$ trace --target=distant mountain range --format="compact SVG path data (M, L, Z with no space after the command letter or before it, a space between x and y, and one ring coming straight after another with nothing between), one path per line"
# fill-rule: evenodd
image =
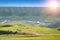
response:
M52 17L50 14L46 14L46 9L47 7L0 7L0 20L1 22L5 20L12 20L13 22L15 20L41 21L42 22L43 21L44 23L53 23L51 25L49 25L49 27L52 27L52 26L54 27L55 26L57 27L58 25L56 26L56 23L55 22L57 22L57 24L60 24L59 20L60 20L60 12L58 12L58 15L56 15L55 17ZM58 22L57 21L58 21ZM58 22L59 22L59 23Z
M45 10L41 7L42 8L34 7L0 7L0 16L4 17L13 16L41 16L43 13L42 9L43 10Z
M46 14L46 8L48 7L0 7L0 19L3 18L7 19L10 18L14 19L13 18L15 19L17 18L20 19L18 18L22 19L26 19L37 20L37 19L42 20L49 18L49 19L53 19L54 17L47 17L52 15L48 14ZM60 17L60 14L56 16L57 18L57 16ZM59 12L58 11L58 13L59 13Z

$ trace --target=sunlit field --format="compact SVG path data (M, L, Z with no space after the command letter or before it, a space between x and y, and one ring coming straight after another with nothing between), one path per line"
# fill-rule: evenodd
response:
M24 37L26 38L22 37L16 38L18 37L14 38L0 38L0 40L60 40L60 37L58 36L42 36L38 37L26 37L28 38Z
M0 24L1 25L0 28L0 40L60 40L60 35L38 35L41 34L60 34L60 31L54 28L49 28L36 26L27 25L17 24L13 24L9 26L8 25ZM13 32L17 32L16 31L18 28L19 32L15 33ZM14 30L12 32L14 33L9 32L10 30ZM5 33L2 32L5 31ZM21 36L24 35L25 35L25 36ZM26 35L31 35L29 36ZM1 35L1 33L2 33L2 34ZM32 36L33 35L35 36Z

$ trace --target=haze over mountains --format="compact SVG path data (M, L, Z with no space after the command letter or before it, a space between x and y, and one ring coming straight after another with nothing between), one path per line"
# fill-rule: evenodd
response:
M53 14L45 14L49 11L47 10L46 12L46 8L48 7L0 7L0 21L5 20L14 20L12 21L17 20L22 20L35 21L40 21L46 23L53 23L54 25L57 24L53 22L59 22L59 21L60 19L60 12L58 12L58 13L55 17L51 16ZM60 24L60 23L57 23L59 24Z
M11 16L38 16L42 15L42 8L32 7L0 7L0 16L4 17Z
M51 14L46 14L46 8L44 7L0 7L0 17L16 17L14 18L19 17L26 17L37 18L35 17L39 18L43 18L42 19L49 17L47 16L51 16Z
M47 15L46 12L46 8L48 7L0 7L0 17L4 17L15 16L20 16L18 17L27 16L31 16L29 17L33 16L31 17L35 16L39 17L40 16L44 16L45 15L46 16L51 15L49 14ZM47 9L47 11L48 11L48 10ZM59 13L59 12L58 11L58 13Z

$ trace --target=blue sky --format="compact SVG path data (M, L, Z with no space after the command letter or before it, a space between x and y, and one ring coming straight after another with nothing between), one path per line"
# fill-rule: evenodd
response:
M45 6L48 0L0 0L0 6ZM56 0L58 1L59 4L60 2L60 0Z
M39 5L42 6L40 5L45 5L46 1L47 0L0 0L0 6L32 6L30 5L34 6Z

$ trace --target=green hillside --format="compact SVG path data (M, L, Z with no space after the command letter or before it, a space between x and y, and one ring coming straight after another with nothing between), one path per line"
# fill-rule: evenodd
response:
M36 32L42 34L40 33L47 34L60 34L60 30L59 32L57 29L50 28L40 27L36 26L24 25L19 24L15 24L10 27L1 27L0 30L8 31L9 30L14 30L14 32L17 28L18 29L22 31L26 31L25 30L29 32Z
M47 36L40 36L28 37L22 37L17 35L34 35L38 33L39 34L60 34L60 31L56 29L50 28L41 27L28 25L15 24L10 25L6 25L0 24L1 25L0 28L0 32L2 31L9 32L9 30L13 30L15 32L17 29L20 30L18 33L14 34L15 33L7 34L9 33L2 34L0 33L0 39L2 40L6 39L7 40L60 40L60 36L52 36L54 35L50 36L49 35ZM4 36L6 37L1 37ZM24 33L26 34L23 34ZM9 37L9 38L8 39L8 37Z

